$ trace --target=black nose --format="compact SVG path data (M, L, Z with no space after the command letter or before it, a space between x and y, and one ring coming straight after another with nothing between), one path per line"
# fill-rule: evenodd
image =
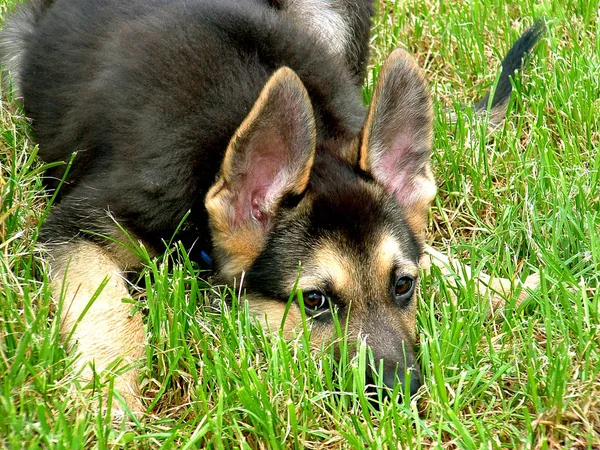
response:
M421 373L418 366L412 366L410 370L405 372L405 368L398 369L396 365L393 366L389 365L384 365L383 384L391 390L386 393L391 395L391 391L399 384L403 384L399 390L400 399L405 392L407 387L410 396L414 396L422 385L422 380ZM377 391L374 385L377 382L373 381L378 378L374 372L373 375L367 374L367 383L371 385L368 391L373 393ZM408 387L406 384L408 382Z
M415 394L422 385L422 381L420 371L417 367L413 366L406 372L404 368L398 369L394 368L390 369L385 368L383 379L385 385L390 389L394 389L399 382L403 384L402 389L400 389L400 393L406 392L406 382L410 383L408 387L411 396Z
M422 385L422 380L419 371L414 371L414 375L413 377L411 373L410 384L410 395L412 396L416 394L416 393Z

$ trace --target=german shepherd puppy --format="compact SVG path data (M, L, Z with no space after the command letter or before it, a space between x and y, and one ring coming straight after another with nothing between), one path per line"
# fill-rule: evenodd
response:
M408 53L397 49L388 58L380 74L371 105L363 108L360 89L366 69L370 21L374 9L369 0L32 0L9 17L2 38L3 59L32 124L44 162L72 161L47 170L47 189L54 190L64 180L41 234L49 255L52 288L56 301L64 300L60 318L63 335L73 334L83 375L90 375L89 360L101 371L117 358L133 362L143 357L144 334L141 315L131 313L123 272L140 266L141 260L122 243L134 238L156 255L178 230L180 240L213 255L219 281L243 284L250 309L265 325L278 329L296 282L303 293L305 312L294 302L282 328L290 335L305 314L311 318L312 342L327 343L334 335L332 309L347 323L350 340L363 336L377 361L383 361L385 385L392 387L411 372L409 392L417 391L422 381L415 357L416 292L428 209L437 191L430 167L432 140L432 101L422 73ZM540 34L533 28L510 50L492 107L499 110L511 94L508 76L513 73ZM142 411L135 369L116 378L115 385L133 411Z

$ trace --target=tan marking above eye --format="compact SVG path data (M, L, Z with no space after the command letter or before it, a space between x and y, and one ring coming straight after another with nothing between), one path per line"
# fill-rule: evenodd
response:
M352 282L352 278L355 271L354 266L349 259L344 256L341 252L331 245L324 244L313 254L309 261L305 263L302 269L298 287L303 290L313 290L322 288L325 282L329 282L333 284L333 288L337 291L344 291L347 285Z
M385 280L389 279L389 275L394 268L401 268L406 274L410 274L416 279L418 275L418 267L416 261L411 261L402 255L402 250L400 245L396 238L389 234L384 234L378 246L378 250L375 252L377 276Z

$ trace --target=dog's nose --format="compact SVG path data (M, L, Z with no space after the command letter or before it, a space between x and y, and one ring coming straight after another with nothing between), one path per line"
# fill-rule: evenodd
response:
M410 394L411 396L415 395L421 386L422 384L422 380L420 375L418 371L415 371L415 372L414 376L411 376L410 381Z
M393 389L399 382L403 384L403 388L399 391L403 394L406 390L406 382L409 382L409 391L411 396L415 394L422 385L422 381L420 371L417 367L413 366L406 373L404 368L400 369L385 370L383 378L384 383L388 388ZM409 380L406 379L408 375Z

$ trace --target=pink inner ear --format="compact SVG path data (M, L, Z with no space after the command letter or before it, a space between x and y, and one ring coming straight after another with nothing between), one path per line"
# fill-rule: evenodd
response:
M251 204L251 214L255 219L264 224L267 220L267 216L260 210L260 205L258 199L254 196L253 196Z
M432 197L435 193L435 184L427 173L427 165L429 158L426 150L420 151L415 146L415 142L406 134L400 134L394 139L389 148L384 148L370 156L373 158L372 173L386 189L390 194L394 195L399 204L404 207L410 207Z
M246 158L244 166L240 169L239 178L238 195L235 205L235 223L239 224L251 217L264 224L268 222L268 211L271 204L277 197L285 186L285 176L290 173L286 169L289 164L287 150L282 137L276 133L268 133L269 136L261 136L260 142L252 142L246 150Z
M413 148L413 144L410 138L404 135L399 135L394 141L389 149L384 149L374 156L373 166L372 170L376 178L385 186L387 191L395 194L398 199L405 197L410 197L410 185L416 171L419 171L420 167L414 167L417 163L414 158L410 158Z

